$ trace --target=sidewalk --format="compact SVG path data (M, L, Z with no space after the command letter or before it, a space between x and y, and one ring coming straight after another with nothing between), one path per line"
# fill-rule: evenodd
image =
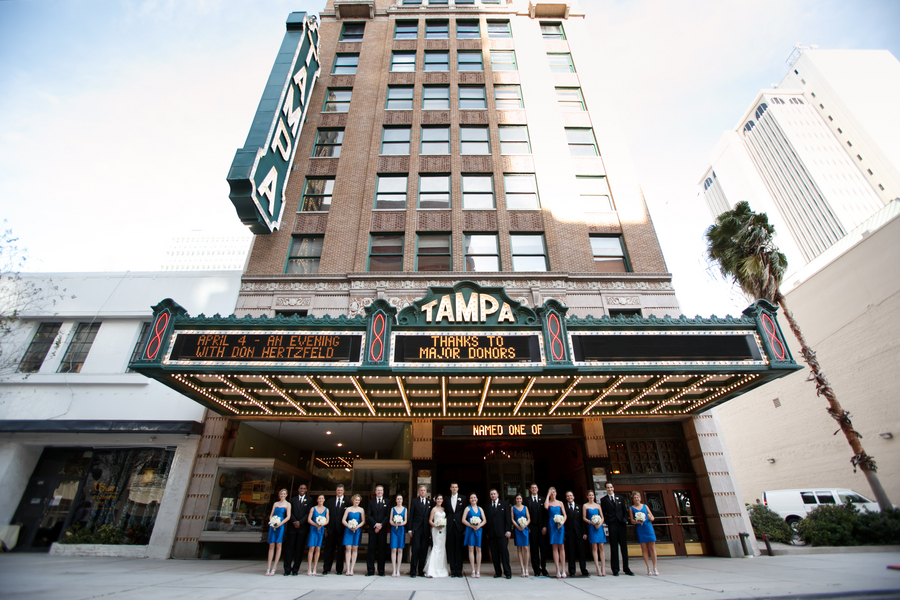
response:
M447 579L364 577L365 566L358 565L355 577L331 575L324 577L264 577L265 564L257 561L195 560L59 557L40 554L0 554L0 598L71 600L91 599L216 600L225 598L279 600L497 600L557 598L561 600L628 600L677 598L691 600L736 599L790 597L825 598L900 598L900 571L885 568L890 564L900 564L900 552L886 553L758 557L750 559L731 559L703 557L661 559L659 565L660 577L648 577L639 573L646 571L640 558L631 564L637 576L574 578L522 578L516 573L511 580L492 578L492 569L486 565L481 579Z

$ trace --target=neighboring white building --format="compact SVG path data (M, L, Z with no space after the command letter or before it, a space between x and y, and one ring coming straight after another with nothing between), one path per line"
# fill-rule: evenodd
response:
M787 254L792 274L863 223L900 194L900 115L894 103L900 92L900 63L888 51L801 49L784 79L775 89L761 90L732 131L725 132L710 154L710 164L700 181L712 218L745 199L755 210L767 213L776 229L778 246Z
M193 231L173 237L166 251L164 260L160 267L162 271L198 271L221 270L243 270L253 237L251 234L231 235L216 235L202 231Z
M26 309L12 332L0 340L4 356L15 356L17 365L0 376L0 532L8 524L20 524L17 549L44 551L73 523L95 526L108 523L122 528L137 544L125 550L112 550L132 556L169 557L196 454L205 409L176 392L127 369L140 342L150 334L151 306L168 297L176 298L193 314L232 314L240 282L240 270L197 273L59 273L22 275L22 280L46 288L53 285L66 292L56 303Z

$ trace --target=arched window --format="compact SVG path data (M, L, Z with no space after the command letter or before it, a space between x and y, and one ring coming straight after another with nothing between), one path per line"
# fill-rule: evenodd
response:
M744 127L744 130L748 132L752 130L755 126L755 122L751 120L746 123Z
M708 190L710 186L711 186L713 182L711 178L707 178L705 181L704 186L704 191Z
M761 103L763 104L760 104L756 111L756 118L759 119L765 113L768 108L767 104L765 103Z

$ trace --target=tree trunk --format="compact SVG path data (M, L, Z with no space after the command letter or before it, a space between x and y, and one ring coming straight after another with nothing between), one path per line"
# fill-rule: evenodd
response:
M832 388L820 366L815 353L809 346L799 326L792 313L787 307L785 297L778 291L776 299L781 307L791 330L800 344L802 357L811 369L809 380L815 382L818 395L824 396L829 406L827 411L838 423L854 453L851 462L855 471L858 466L863 472L882 511L892 510L892 505L876 474L877 468L873 457L866 454L860 441L860 434L853 428L849 412L845 411L838 401Z

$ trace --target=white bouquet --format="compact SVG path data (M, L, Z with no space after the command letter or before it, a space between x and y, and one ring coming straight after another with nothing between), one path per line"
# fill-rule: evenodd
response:
M520 528L524 529L529 521L524 517L520 517L517 521L518 524Z
M402 525L403 521L403 517L400 515L394 515L392 519L392 523L397 526L398 526Z
M481 524L482 521L480 517L476 516L469 517L469 521L472 526L476 527Z
M447 525L447 521L445 517L444 516L440 516L435 519L435 525L437 528L441 528L446 526Z
M282 522L282 520L279 516L275 515L270 520L268 524L274 528L279 526Z
M348 521L348 525L351 530L355 530L359 527L359 523L356 519L352 519Z
M558 529L562 527L564 523L565 519L563 515L559 514L555 516L554 517L554 523L556 523Z
M602 523L602 519L600 515L599 514L591 517L591 522L595 527L599 527Z
M644 512L635 512L634 517L635 521L639 524L643 524L646 520L646 516Z
M326 525L327 524L327 520L325 516L317 516L315 520L316 526L318 527L322 527Z

